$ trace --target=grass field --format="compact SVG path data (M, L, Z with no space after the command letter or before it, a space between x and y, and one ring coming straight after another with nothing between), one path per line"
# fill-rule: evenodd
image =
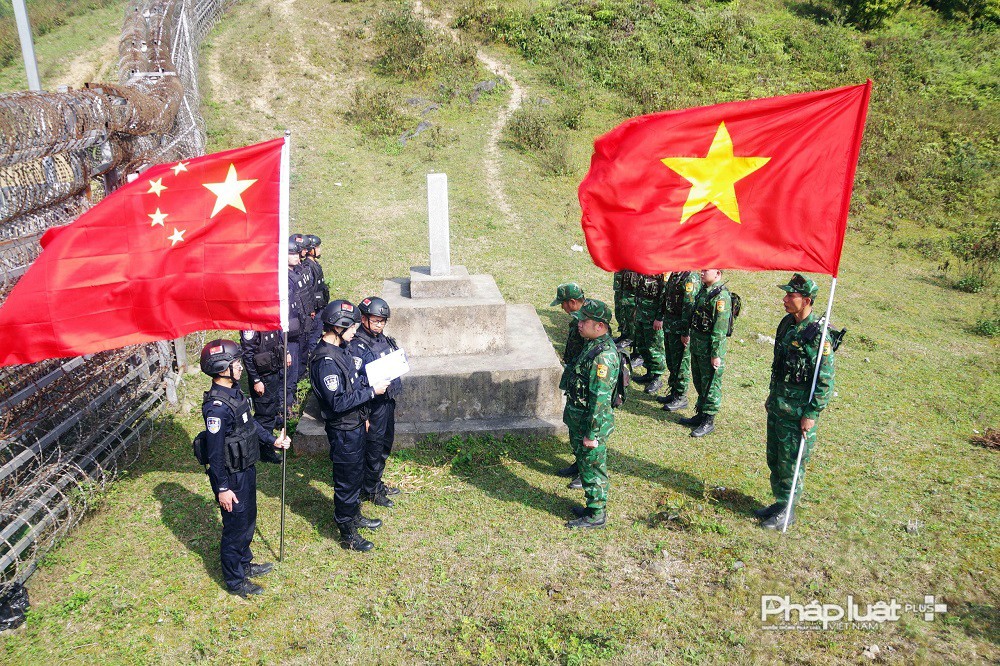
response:
M218 564L219 517L207 481L190 455L190 437L200 429L198 409L183 409L165 420L155 444L29 581L33 610L23 628L0 635L3 663L485 663L628 664L719 663L996 663L1000 658L997 507L1000 499L997 453L971 445L970 436L1000 422L997 341L973 334L973 323L993 306L995 294L959 292L937 268L943 257L914 251L914 240L944 237L954 229L915 219L918 198L883 169L894 157L864 163L838 286L833 322L850 330L837 358L837 395L823 415L798 524L785 536L761 531L749 511L770 501L764 452L764 410L771 350L757 335L772 335L782 313L777 282L787 274L729 272L727 281L745 300L731 347L722 410L714 435L694 441L641 392L630 394L609 447L610 525L594 533L570 533L562 526L579 496L551 473L571 460L565 439L454 442L395 452L386 477L405 491L394 510L370 510L385 521L370 555L351 554L337 547L329 461L294 456L289 460L285 562L262 581L267 594L247 602L225 594ZM323 262L335 295L358 299L427 260L424 174L443 170L450 178L453 262L494 276L508 303L533 303L558 349L566 315L548 305L559 281L578 280L593 296L611 300L611 278L571 246L584 244L574 190L588 165L592 139L624 118L625 95L582 78L571 96L549 63L499 41L487 46L534 99L551 100L558 109L584 99L577 128L561 127L568 169L561 173L540 151L519 151L508 133L499 151L501 187L515 215L500 215L486 170L488 131L507 98L507 87L469 101L472 84L494 76L470 63L418 77L375 73L379 16L391 3L253 0L239 4L211 35L201 57L210 151L273 137L288 127L293 137L292 229L323 236ZM759 616L762 595L789 595L794 603L918 603L931 594L949 609L929 622L913 612L875 628L816 631L767 631ZM409 128L426 118L434 126L403 147L392 136L367 135L346 118L356 84L374 81L395 92ZM262 465L256 555L263 561L277 557L280 477L277 468ZM900 52L936 35L910 27L930 21L919 9L893 24ZM843 44L843 27L815 24L816 68L830 57L825 44ZM826 85L857 83L866 66L845 56L850 72L813 74ZM778 3L752 7L779 28L804 20ZM426 8L447 22L464 10L458 3L426 2ZM690 87L693 102L714 101L710 78ZM187 403L197 403L206 383L192 375L184 388ZM995 107L972 116L996 131ZM884 105L873 116L883 128L897 122ZM714 6L691 3L676 10L710 15ZM997 168L990 162L979 184L990 191ZM947 209L923 204L920 210L935 219ZM820 276L822 308L831 281ZM962 68L968 59L935 66Z

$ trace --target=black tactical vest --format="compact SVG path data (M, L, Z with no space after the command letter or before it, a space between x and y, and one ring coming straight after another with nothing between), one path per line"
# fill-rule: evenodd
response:
M381 334L377 336L370 333L361 325L357 331L354 339L358 339L366 344L372 352L376 359L400 349L394 338ZM402 383L400 378L395 378L391 383L385 394L375 396L374 400L377 401L395 398L402 390Z
M677 318L681 317L686 293L684 286L689 277L692 272L673 272L665 284L667 313L672 317Z
M654 300L660 297L663 280L663 275L636 274L635 283L636 285L634 291L637 296L646 299Z
M284 356L281 352L281 334L277 331L270 331L258 334L259 340L257 348L253 356L254 364L257 370L261 375L278 373L283 366Z
M727 288L724 285L711 289L704 299L699 299L692 314L691 323L691 328L701 333L711 333L714 327L717 314L714 304L715 299Z
M314 351L311 359L310 376L313 392L321 408L321 415L327 424L339 430L353 430L361 426L368 419L368 407L365 402L346 411L336 413L330 412L322 394L314 387L324 379L313 370L323 360L333 361L340 373L342 379L347 380L343 387L346 392L356 390L354 381L358 372L353 361L353 356L344 349L321 340Z
M215 386L204 394L203 401L203 407L211 401L219 401L226 405L232 410L234 417L234 424L232 430L225 434L224 449L224 456L226 468L230 472L240 472L249 468L259 460L260 452L255 422L252 417L250 403L241 393L237 400Z

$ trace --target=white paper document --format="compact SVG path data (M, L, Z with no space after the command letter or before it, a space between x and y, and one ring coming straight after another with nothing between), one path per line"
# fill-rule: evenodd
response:
M410 370L408 362L406 358L405 353L401 348L391 353L368 363L365 367L369 385L374 386L380 383L386 383L401 376Z

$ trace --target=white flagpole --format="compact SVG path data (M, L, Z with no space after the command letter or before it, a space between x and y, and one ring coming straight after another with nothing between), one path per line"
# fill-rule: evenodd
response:
M814 397L823 358L823 352L830 324L830 320L837 280L834 276L832 283L818 350L817 357L808 404L811 404ZM804 430L801 437L788 505L785 511L785 517L781 532L786 533L795 498L795 491L798 480L806 439L806 434Z
M282 419L284 426L281 432L283 436L287 433L288 424L287 395L287 382L289 369L286 362L288 352L287 348L288 316L288 261L287 242L289 226L290 145L290 130L286 130L284 136L284 144L281 155L280 171L278 269L279 302L281 327L283 332L282 343L283 384L282 391ZM281 457L281 498L279 562L284 560L285 502L287 449L282 448Z

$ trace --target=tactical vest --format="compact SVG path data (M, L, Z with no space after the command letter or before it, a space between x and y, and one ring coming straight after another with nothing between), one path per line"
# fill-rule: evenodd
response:
M666 299L666 313L674 318L679 318L682 316L685 297L686 297L685 284L692 272L673 272L665 283Z
M567 406L584 410L588 408L588 399L590 380L590 370L596 357L609 347L605 341L598 345L585 356L581 353L576 362L569 368L569 373L566 384L563 388L566 392Z
M307 316L315 311L315 283L312 269L304 263L301 263L294 268L296 275L298 290L297 294L301 310Z
M714 327L717 314L714 304L715 299L726 289L725 284L709 291L705 298L698 301L692 314L691 324L691 328L696 331L706 334L711 333Z
M318 261L314 258L309 258L305 260L312 273L313 281L313 293L314 301L313 308L316 312L320 312L330 301L330 296L329 287L326 283L324 273L322 268Z
M224 447L224 454L225 466L229 472L241 472L252 466L259 460L260 451L255 422L252 417L250 403L241 393L238 400L217 387L213 386L210 390L204 393L203 402L203 408L211 401L219 401L228 406L234 415L234 425L231 431L225 434Z
M811 385L816 366L816 359L819 355L818 341L821 333L821 324L819 320L811 322L799 332L790 332L795 326L794 315L787 315L782 321L776 334L777 352L774 371L776 381L788 384L807 384Z
M253 355L254 366L261 375L273 374L279 372L284 365L284 359L281 350L281 332L271 331L258 334L257 348Z
M622 273L622 287L623 293L634 294L637 287L640 274L630 270L626 269Z
M336 413L330 411L321 393L316 389L317 381L322 381L322 377L311 376L313 391L321 408L321 415L327 424L339 430L353 430L361 426L368 417L368 407L363 403L347 411ZM353 357L346 351L327 342L321 342L315 349L310 363L314 365L324 360L329 360L334 362L342 377L346 382L343 387L345 391L352 391L356 388L353 380L358 371L353 362Z
M377 336L372 335L361 325L357 330L354 339L359 340L366 343L376 358L380 358L399 349L399 347L394 338L381 334ZM385 394L381 396L376 395L374 399L376 401L394 398L401 393L402 387L402 383L400 378L395 378L391 383Z
M651 300L656 300L660 297L663 284L663 275L650 275L636 273L634 292L638 297Z

